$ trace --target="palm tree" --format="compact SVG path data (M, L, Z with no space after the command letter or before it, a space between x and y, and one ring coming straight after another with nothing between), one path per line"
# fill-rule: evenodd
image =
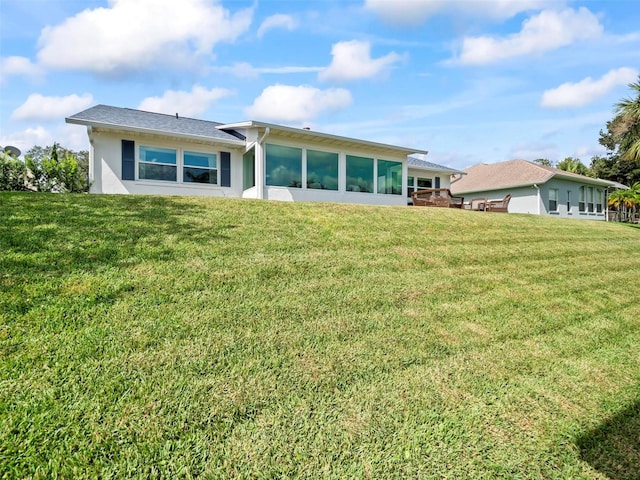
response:
M609 195L608 204L616 209L618 213L618 219L622 221L628 219L634 219L637 208L640 207L640 182L635 182L629 189L623 190L616 190Z
M637 93L636 98L626 98L616 104L615 112L616 116L613 122L613 132L619 143L619 150L623 158L635 161L640 160L640 75L637 82L629 84L629 88Z
M589 168L584 165L579 159L570 157L568 157L563 160L557 164L556 168L569 172L587 176L589 172Z

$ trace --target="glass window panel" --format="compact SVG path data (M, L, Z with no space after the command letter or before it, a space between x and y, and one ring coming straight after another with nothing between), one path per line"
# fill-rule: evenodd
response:
M217 170L213 169L204 169L192 167L184 167L183 176L183 181L186 182L202 183L211 184L217 184Z
M370 158L347 155L346 158L346 190L348 191L373 193L374 167L374 160Z
M307 188L315 189L338 190L338 154L311 150L307 150Z
M414 190L414 177L412 176L408 176L407 179L407 196L410 198Z
M142 162L156 163L165 164L176 165L176 151L172 149L168 149L151 147L147 147L141 146L139 160Z
M549 192L549 211L557 211L558 191L557 189L550 189Z
M266 144L266 184L272 186L281 186L299 188L302 186L302 149L297 148L270 144Z
M139 179L171 181L177 181L176 175L177 173L177 167L175 166L152 163L147 163L139 162Z
M189 166L207 168L213 169L217 168L217 158L216 154L199 153L191 152L184 152L184 165Z
M378 160L378 169L377 173L378 177L378 194L390 194L401 195L402 191L402 163L400 162L384 160Z
M425 189L432 188L432 179L428 178L422 178L418 177L417 181L418 187L418 189Z

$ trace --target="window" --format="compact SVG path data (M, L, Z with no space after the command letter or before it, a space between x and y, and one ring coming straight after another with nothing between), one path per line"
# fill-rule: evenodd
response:
M348 155L346 157L346 191L361 192L373 193L374 167L374 160L371 158Z
M597 213L602 213L603 211L604 197L604 191L600 189L596 189L596 209Z
M297 188L301 188L302 184L302 148L297 148L270 144L266 144L266 184L270 186L280 186Z
M415 189L414 186L414 177L412 176L408 176L407 179L407 196L410 197Z
M183 158L183 182L189 182L211 184L218 184L217 158L216 154L189 152L185 151Z
M585 212L586 210L586 199L585 201L586 196L585 191L586 186L580 186L579 189L579 211L581 212Z
M587 192L587 200L588 212L592 213L595 211L594 208L594 188L592 187L588 187Z
M177 159L176 150L161 148L141 146L139 152L139 179L150 180L177 181Z
M432 179L428 178L422 178L418 177L417 182L418 189L427 189L432 188Z
M388 194L401 195L402 191L402 163L393 161L382 160L378 160L378 169L377 173L378 177L378 185L377 193L382 194Z
M314 189L338 190L338 154L311 150L307 150L307 188Z
M567 200L566 205L567 209L567 213L571 214L571 192L569 189L567 192Z
M549 191L548 206L549 212L557 212L558 210L558 189L550 189Z

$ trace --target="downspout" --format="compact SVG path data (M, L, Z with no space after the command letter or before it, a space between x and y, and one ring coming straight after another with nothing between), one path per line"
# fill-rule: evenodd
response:
M270 127L266 127L265 131L256 144L255 180L256 181L257 197L260 199L265 199L264 190L266 181L265 174L265 155L263 142L270 133Z
M537 214L539 215L541 214L540 210L540 206L541 198L540 189L538 185L537 184L533 184L533 187L537 189Z

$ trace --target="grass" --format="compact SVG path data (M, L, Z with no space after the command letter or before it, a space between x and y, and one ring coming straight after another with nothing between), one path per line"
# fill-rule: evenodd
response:
M593 478L632 479L640 476L640 230L617 224L438 209L265 202L248 200L1 193L0 204L0 478Z

